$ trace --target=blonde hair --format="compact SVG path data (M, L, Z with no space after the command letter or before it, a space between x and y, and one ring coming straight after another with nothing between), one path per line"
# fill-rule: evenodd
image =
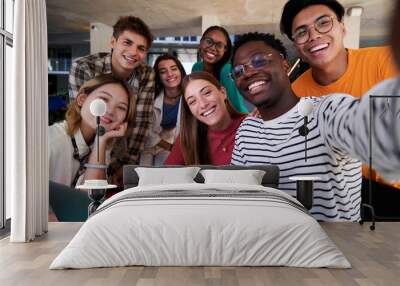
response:
M131 89L125 81L115 77L111 74L103 74L95 77L85 82L80 88L77 97L69 105L65 116L67 124L66 129L68 135L72 136L78 129L82 120L81 115L81 108L78 103L78 96L82 94L90 95L94 91L100 87L107 84L119 84L126 92L128 96L128 110L124 122L126 121L130 124L134 119L136 107L136 102Z

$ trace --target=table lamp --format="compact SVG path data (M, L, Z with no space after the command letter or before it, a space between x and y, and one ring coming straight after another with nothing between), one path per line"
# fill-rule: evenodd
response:
M89 204L88 209L89 217L97 209L101 202L104 198L106 193L106 189L113 188L117 186L108 184L107 180L99 179L94 179L92 180L85 180L84 184L76 187L82 189L87 189L89 198L92 202ZM96 117L96 128L97 160L97 164L86 164L88 165L92 165L91 167L102 169L105 165L99 163L99 137L105 134L105 128L100 125L100 118L106 113L107 107L105 102L101 99L96 99L91 102L90 107L90 111L92 115Z
M304 120L304 124L299 128L299 133L300 135L305 137L305 161L307 161L307 136L309 132L309 130L307 126L308 122L308 117L313 111L314 106L311 100L302 98L299 102L297 108L298 106L298 111L301 116L303 116Z

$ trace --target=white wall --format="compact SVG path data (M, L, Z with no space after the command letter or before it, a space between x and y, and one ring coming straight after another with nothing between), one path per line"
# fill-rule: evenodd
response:
M92 54L100 52L110 52L110 45L111 37L113 32L113 28L110 26L98 22L96 23L91 23L90 38L90 53Z
M360 29L361 17L359 16L351 16L345 15L344 20L345 25L346 29L346 35L344 39L344 46L347 48L358 49L360 44Z

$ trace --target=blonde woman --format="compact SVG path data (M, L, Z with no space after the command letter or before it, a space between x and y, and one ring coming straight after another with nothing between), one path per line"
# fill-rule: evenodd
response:
M131 90L125 82L112 76L111 74L98 76L84 83L79 90L78 95L70 105L66 114L66 120L55 124L49 127L49 168L50 180L59 183L69 186L74 187L80 177L85 176L85 179L101 179L105 178L105 170L92 167L85 168L84 164L89 163L88 166L95 166L94 163L106 165L107 161L106 149L112 138L123 137L126 131L128 122L132 121L134 117L135 107L135 102L131 94ZM106 102L107 110L105 115L101 117L100 121L105 130L105 134L99 137L99 161L97 161L97 152L92 152L92 147L96 134L96 122L95 118L90 111L90 103L96 99L101 99Z

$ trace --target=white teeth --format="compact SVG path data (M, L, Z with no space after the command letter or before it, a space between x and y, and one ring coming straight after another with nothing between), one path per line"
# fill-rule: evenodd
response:
M255 82L249 85L248 88L250 91L251 91L257 88L266 83L265 81L258 81L256 82Z
M206 117L213 113L215 111L215 107L214 107L209 110L201 114L202 116Z
M130 61L134 61L135 59L133 57L125 56L126 59Z
M318 45L310 49L310 52L314 52L324 49L328 47L328 44L322 44Z
M207 52L206 54L210 57L211 57L215 58L216 56L214 54Z

